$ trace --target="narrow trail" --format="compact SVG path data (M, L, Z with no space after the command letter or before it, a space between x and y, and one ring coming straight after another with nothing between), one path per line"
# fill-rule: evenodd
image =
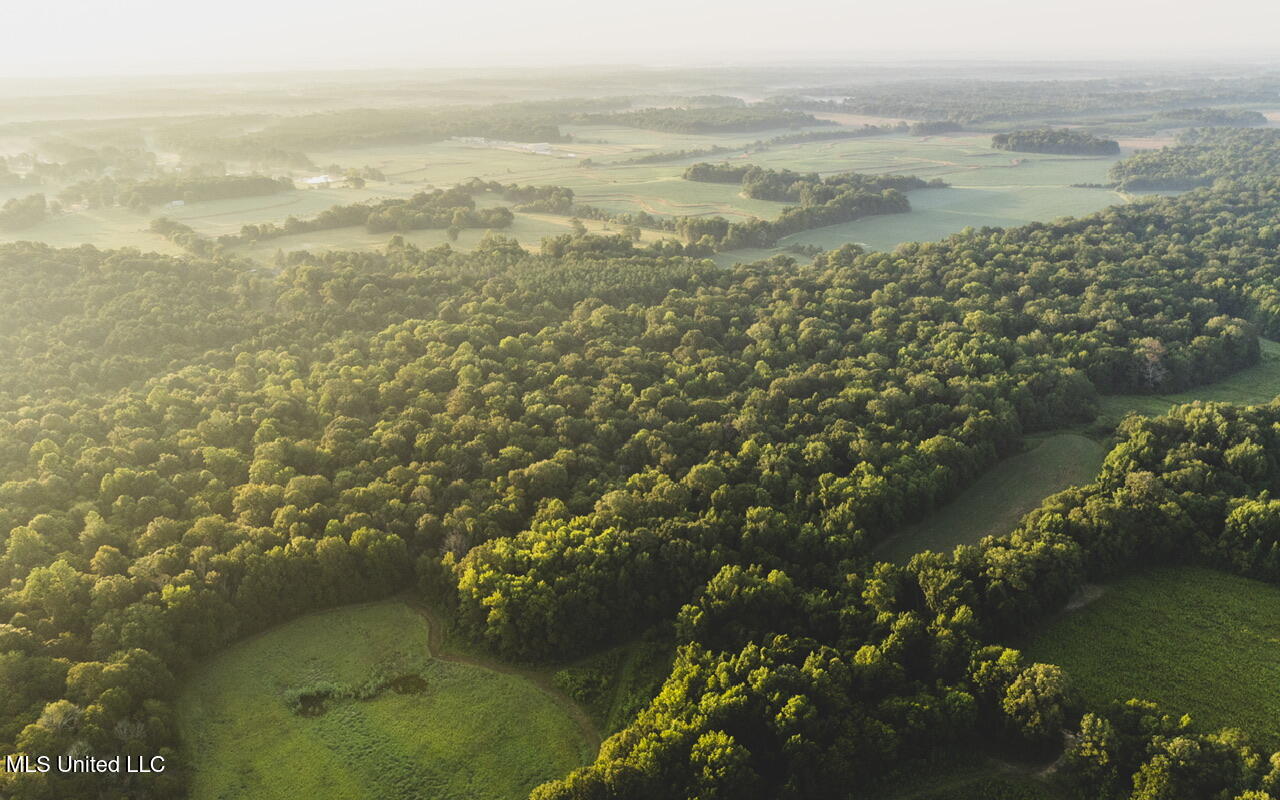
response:
M590 747L593 759L603 740L602 734L588 713L571 698L554 686L549 675L540 670L519 667L479 656L450 652L445 645L445 623L434 611L416 598L403 595L402 600L425 620L428 628L428 655L440 661L475 667L504 674L514 675L526 679L561 707L577 724Z

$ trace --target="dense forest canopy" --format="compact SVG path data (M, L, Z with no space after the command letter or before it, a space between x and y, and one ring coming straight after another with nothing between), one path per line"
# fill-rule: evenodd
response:
M857 617L811 643L786 605L860 575L844 592L871 596L875 581L856 567L871 541L951 494L1029 430L1088 414L1095 391L1169 391L1251 363L1258 349L1245 315L1270 333L1276 324L1271 229L1257 225L1280 207L1280 191L1268 184L1115 209L1087 220L976 233L887 255L840 250L807 269L785 263L724 270L686 259L533 256L498 238L471 255L394 246L384 254L300 256L275 280L226 264L98 251L8 248L4 265L40 285L9 279L4 286L49 297L41 324L13 322L5 392L3 501L9 666L33 677L10 700L4 729L21 750L66 748L75 742L142 749L172 747L168 676L211 648L305 610L379 595L415 581L437 596L456 596L460 623L501 652L529 656L590 647L615 632L672 616L710 579L778 587L787 601L772 615L748 615L729 627L682 614L690 642L661 698L599 763L623 762L651 727L702 695L700 672L723 659L788 672L787 661L877 642L891 660L902 636L931 637L917 611ZM878 711L854 688L820 690L889 734L872 756L867 739L830 765L864 775L966 729L965 677L944 695L918 694L938 677L922 664L877 687ZM715 722L708 718L660 749L671 766L635 777L638 796L681 776ZM209 307L225 309L202 338L153 335L146 308L174 320L207 319ZM742 753L743 764L788 763L776 781L812 774L811 797L833 783L766 748ZM848 744L846 733L814 728L805 737L819 762ZM781 653L756 634L766 618L801 637ZM884 701L943 704L911 723ZM46 794L39 776L17 777L15 793ZM77 369L114 358L131 365L131 373ZM734 752L757 737L718 728ZM818 691L804 671L790 677L793 692ZM572 780L597 781L616 770L604 765ZM68 367L34 368L61 349ZM1229 262L1220 262L1222 238L1234 239ZM980 615L975 632L1002 629ZM122 303L88 303L106 291ZM758 747L784 733L768 726ZM157 278L185 276L173 291ZM108 333L79 340L76 328Z
M1223 377L1259 360L1259 336L1280 337L1280 140L1263 129L1212 129L1117 165L1117 180L1192 180L1207 184L1179 197L1147 198L1082 218L978 230L876 253L849 244L801 265L787 256L723 269L702 256L872 214L908 211L907 192L935 185L916 177L694 163L687 180L736 183L749 198L791 203L773 220L619 215L583 204L569 187L475 180L399 198L339 205L312 218L252 224L223 239L162 217L151 228L188 249L188 256L16 243L0 251L0 559L0 737L9 752L163 754L174 768L147 779L0 773L0 795L27 799L179 797L188 785L172 700L191 666L237 640L309 611L412 592L452 614L456 635L513 661L566 660L655 628L676 648L675 664L650 703L602 746L595 762L533 791L536 800L876 796L884 782L946 746L981 739L1018 755L1051 755L1075 728L1060 774L1083 798L1264 798L1280 792L1280 755L1268 761L1238 732L1208 732L1141 701L1083 709L1065 672L1002 645L1061 607L1082 584L1150 563L1201 563L1269 581L1280 580L1280 522L1270 494L1280 485L1280 407L1188 406L1156 420L1127 420L1096 482L1052 497L1011 534L897 566L874 560L873 545L950 499L1033 432L1093 419L1101 393L1168 394ZM734 104L712 96L675 108L634 110L629 101L527 103L458 111L327 112L230 124L218 137L176 122L173 141L195 151L290 159L310 149L469 134L553 141L563 120L599 115L619 124L742 131L816 124L791 106ZM342 225L379 232L509 226L515 209L609 220L628 230L550 236L535 253L494 232L468 253L393 239L377 252L282 253L274 269L225 255L225 245ZM1038 99L1101 109L1131 86L1031 87L1005 96L1000 114ZM1148 93L1150 103L1216 101L1264 90L1253 83ZM976 105L967 116L930 111L920 136L995 112ZM0 210L21 220L47 208L41 194ZM632 227L668 229L679 241L640 244ZM781 135L782 144L828 135L821 129ZM911 103L938 102L926 85Z
M1138 190L1163 189L1187 189L1208 185L1221 178L1239 179L1262 174L1276 174L1280 169L1280 131L1269 129L1204 128L1187 131L1180 136L1176 145L1158 150L1142 151L1112 167L1110 175L1122 188Z
M1266 125L1268 121L1266 116L1260 112L1252 110L1213 108L1181 108L1157 112L1151 116L1152 120L1200 126L1256 127Z

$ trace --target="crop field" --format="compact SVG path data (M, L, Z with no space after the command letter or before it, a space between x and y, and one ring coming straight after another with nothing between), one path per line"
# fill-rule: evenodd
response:
M199 232L211 236L239 232L241 225L281 221L289 216L307 218L333 206L349 204L387 197L406 197L419 190L411 187L379 183L370 185L377 188L356 189L343 187L321 188L308 188L264 196L208 201L171 209L154 209L151 217L162 215L189 225Z
M33 240L60 246L75 246L89 242L100 247L137 247L143 250L177 254L182 250L148 231L151 220L161 215L191 225L197 232L211 236L238 232L243 224L283 220L290 215L303 218L312 216L334 205L359 202L377 197L407 195L413 192L385 186L375 191L343 188L305 189L263 196L207 201L174 208L160 207L141 212L119 207L75 211L53 216L38 225L20 231L0 232L0 241Z
M429 797L441 800L504 800L525 797L535 785L587 762L593 754L590 739L563 705L521 676L433 658L428 651L428 626L420 613L398 601L337 609L301 618L228 649L190 676L177 708L184 743L194 754L193 799L238 797L271 798L327 797L392 799ZM370 699L330 699L321 706L304 702L318 686L361 686L378 677L394 680ZM290 708L289 699L303 693L302 713Z
M1031 449L997 463L955 499L920 522L903 529L880 545L876 553L879 559L904 563L920 551L949 552L959 544L975 544L987 535L1002 535L1011 531L1025 514L1037 507L1045 497L1073 485L1090 481L1100 468L1107 450L1095 440L1073 433L1059 433L1030 440Z
M726 136L678 135L634 129L597 126L571 129L581 141L562 146L582 158L572 159L448 142L405 147L326 152L316 156L317 162L366 163L383 170L399 189L448 185L473 177L510 183L568 186L582 202L620 213L642 211L665 215L721 215L734 219L775 217L786 204L742 197L736 186L685 181L679 177L687 165L696 161L737 160L770 168L827 174L844 172L897 173L945 179L955 188L912 192L912 213L877 217L801 233L784 240L780 245L811 244L829 248L854 240L877 249L889 249L904 241L937 239L970 226L1001 226L1091 213L1123 199L1107 190L1071 188L1071 184L1103 182L1114 159L993 152L987 134L922 137L895 135L780 145L757 151L745 150L711 156L696 156L655 164L622 163L645 153L719 147L745 147L770 134ZM727 261L767 255L772 251L753 251Z
M848 242L855 242L873 250L890 250L903 242L938 240L968 227L1012 227L1036 220L1048 220L1065 216L1083 216L1117 202L1115 193L1098 189L1025 187L1010 186L998 188L975 186L917 190L909 194L913 210L909 213L868 217L849 223L809 230L784 238L780 243L781 247L798 244L814 245L824 249L832 249Z
M145 252L157 252L177 256L183 252L181 248L147 231L152 216L139 214L127 209L115 207L77 212L51 217L31 227L16 231L0 231L0 242L27 241L39 241L58 247L73 247L88 243L102 248L135 247Z
M1227 726L1244 729L1267 751L1280 745L1280 587L1201 568L1181 567L1155 569L1109 584L1096 600L1077 610L1064 613L1037 633L1026 645L1025 654L1033 660L1064 666L1090 706L1096 709L1113 700L1142 699L1159 702L1170 714L1190 714L1197 728L1205 731Z
M953 188L911 192L911 213L872 217L845 224L801 232L782 241L777 249L723 253L716 259L723 263L761 258L801 243L829 249L853 240L875 249L889 249L905 241L939 239L969 226L1007 226L1092 213L1124 199L1107 190L1072 188L1071 184L1104 182L1113 158L1018 154L992 151L988 135L961 134L925 137L894 135L779 145L755 152L748 149L711 156L696 156L655 164L622 163L651 151L680 151L718 146L744 148L770 134L726 136L679 135L625 128L580 126L571 130L580 141L562 146L582 158L572 159L447 142L408 147L326 152L317 156L318 162L367 163L383 170L399 189L448 185L473 177L510 183L568 186L581 202L622 213L642 211L655 214L687 216L720 215L733 219L776 217L786 203L744 198L735 185L688 182L680 177L686 165L698 161L737 160L769 168L828 174L850 172L907 174L947 180Z

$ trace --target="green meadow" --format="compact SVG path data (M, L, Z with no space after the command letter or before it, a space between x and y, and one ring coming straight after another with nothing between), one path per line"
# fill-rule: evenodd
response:
M521 675L437 659L429 651L427 622L421 614L402 602L391 601L328 611L303 617L231 647L190 675L178 704L179 725L194 768L191 797L200 800L243 798L292 800L301 797L385 800L427 798L434 800L510 800L526 797L533 787L588 762L594 755L593 739L569 710L563 697L553 696ZM326 686L361 686L378 677L401 679L369 699L331 699L320 712L299 713L290 707L288 698Z
M1071 184L1103 182L1114 159L1003 153L991 150L987 133L941 137L883 136L779 145L755 151L749 145L772 134L725 136L678 135L616 127L582 126L568 128L579 141L559 146L580 157L575 159L452 142L439 142L417 146L317 153L317 162L365 163L383 170L400 194L429 186L445 186L474 177L506 183L568 186L580 202L620 213L644 212L672 216L724 216L731 219L774 218L787 204L743 197L736 185L690 182L680 178L686 165L701 160L734 160L771 168L828 174L843 172L900 173L947 180L952 188L912 192L912 212L874 217L799 233L784 240L775 249L734 251L717 255L717 261L726 264L766 257L797 244L831 249L852 241L876 249L889 249L903 242L939 239L970 226L1006 226L1091 213L1124 199L1111 191L1073 188ZM385 242L385 237L368 237L358 228L274 240L244 251L255 258L276 250L375 246ZM562 232L565 221L519 219L506 233L535 248L543 235ZM672 152L714 146L742 148L734 152L648 164L625 164L629 159L656 151ZM444 232L416 232L408 238L423 245L445 242ZM453 245L462 249L472 248L483 232L464 232ZM654 231L645 238L660 238L665 234Z

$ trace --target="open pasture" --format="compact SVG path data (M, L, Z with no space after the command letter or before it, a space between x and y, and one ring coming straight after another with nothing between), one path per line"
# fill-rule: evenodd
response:
M236 254L260 260L269 260L280 250L322 252L337 250L360 250L381 249L395 234L387 232L369 233L362 225L311 232L265 240L236 250ZM571 218L546 214L517 213L511 226L491 232L516 239L527 249L537 251L543 238L571 232ZM446 231L441 229L414 230L400 234L406 241L424 249L446 244L459 250L470 251L491 231L485 229L471 228L460 231L456 240L451 241ZM584 226L591 232L618 232L618 226L594 220L582 220ZM642 231L642 241L656 241L663 237L662 231Z
M1080 434L1065 431L1030 439L1031 449L997 463L955 499L919 523L907 527L886 540L876 552L881 559L904 562L921 550L950 551L956 544L973 544L985 536L1009 533L1026 513L1037 507L1044 498L1073 485L1090 482L1099 469L1107 450L1098 442ZM1101 397L1099 417L1089 428L1111 431L1129 412L1152 416L1163 414L1176 405L1196 401L1253 404L1268 402L1280 393L1280 343L1262 339L1261 362L1219 381L1172 395L1113 395Z
M198 800L229 797L377 799L434 797L439 800L514 800L525 797L534 786L584 763L593 756L586 732L564 706L522 676L432 658L429 652L427 622L417 611L398 601L337 609L300 618L230 648L190 675L178 703L179 726L194 767L191 796ZM360 686L380 677L394 681L369 699L339 699L292 710L288 698L326 686Z
M775 217L787 204L744 198L736 185L689 182L679 177L690 162L732 159L771 168L830 175L843 172L900 173L947 180L951 189L912 192L912 213L875 217L797 234L780 243L833 247L854 240L876 249L889 249L904 241L938 239L969 226L1003 226L1091 213L1124 199L1106 190L1071 188L1071 184L1104 182L1113 159L993 152L987 135L960 134L925 137L898 135L784 144L757 151L745 150L711 156L696 156L655 164L623 163L647 152L747 146L760 136L695 136L596 126L575 128L574 134L589 143L565 145L592 162L446 142L413 147L323 153L318 159L375 165L406 188L447 185L475 177L507 183L566 186L574 190L578 201L621 213L645 212L662 215L691 216L721 215L733 219ZM753 251L735 260L762 255Z

